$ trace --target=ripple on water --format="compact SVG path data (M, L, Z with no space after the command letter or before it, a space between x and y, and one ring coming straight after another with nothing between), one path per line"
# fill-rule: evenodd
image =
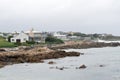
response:
M57 59L55 60L56 59L49 60L45 60L45 63L29 64L19 64L8 66L4 68L0 69L0 80L120 80L120 68L119 70L120 64L120 51L119 47L113 48L110 47L106 48L102 48L84 49L72 49L67 51L76 51L81 52L86 54L79 57L69 57ZM81 67L79 66L83 64L84 64L88 67L84 69L76 69L76 67ZM53 61L57 64L52 65L48 64L49 61ZM59 68L63 67L67 68L63 70L56 69L56 65ZM100 65L103 65L101 68ZM50 69L50 67L52 68L54 69Z

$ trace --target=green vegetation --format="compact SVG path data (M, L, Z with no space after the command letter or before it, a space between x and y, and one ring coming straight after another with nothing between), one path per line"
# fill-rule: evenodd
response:
M11 42L11 38L14 36L9 36L8 38L8 42Z
M30 46L36 43L33 41L27 41L24 43L18 43L20 42L16 43L11 43L9 42L11 37L13 36L9 36L8 41L4 40L6 39L0 36L0 48L7 48L20 46Z
M15 43L11 43L5 40L6 39L0 36L0 48L7 47L14 47L17 46L13 44Z
M60 39L58 39L54 37L50 36L48 36L45 40L46 43L49 44L58 44L65 43Z
M26 41L27 44L35 44L35 41Z
M87 37L88 37L88 35L83 33L82 33L77 32L72 35L76 36Z
M77 32L76 32L72 34L68 34L67 36L76 36L85 37L89 37L89 35L83 33Z
M21 46L30 46L35 44L35 42L33 41L27 41L22 43L18 42L14 43L14 45Z

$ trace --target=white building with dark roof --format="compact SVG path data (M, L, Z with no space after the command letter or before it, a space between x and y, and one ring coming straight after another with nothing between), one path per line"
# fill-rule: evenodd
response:
M11 42L15 42L13 43L17 42L22 43L28 41L29 41L29 36L22 31L20 32L22 33L20 33L12 38L11 37Z

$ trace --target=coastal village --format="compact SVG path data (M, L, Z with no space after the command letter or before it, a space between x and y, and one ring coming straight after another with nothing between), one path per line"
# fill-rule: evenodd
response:
M0 0L0 80L120 80L120 30L119 32L120 26L120 0Z
M107 40L105 39L112 40L120 40L120 37L118 36L114 36L111 34L95 34L97 33L93 34L86 34L79 32L64 32L60 31L56 32L43 32L37 31L32 28L33 29L27 30L29 31L24 31L18 32L16 31L12 33L2 33L1 31L0 36L6 39L6 41L13 43L24 43L28 41L29 42L33 41L37 43L45 43L45 39L49 36L51 36L55 38L60 39L65 42L74 41L96 41L99 39Z
M71 51L73 52L67 52L62 49L71 49L69 48L76 49L94 48L96 47L109 47L107 46L113 47L120 46L120 43L110 43L98 42L99 39L103 39L105 40L106 38L110 40L119 40L120 38L119 36L114 36L110 34L86 34L78 32L64 32L60 31L56 32L43 32L37 31L32 28L31 30L27 31L21 31L20 33L16 32L12 33L0 33L0 66L1 68L7 65L13 64L24 63L39 63L37 62L43 63L45 59L54 59L66 57L77 56L84 55L84 53L77 52ZM84 64L77 68L86 68L86 66ZM53 64L55 63L50 61L48 64ZM63 70L64 68L63 66L62 68L58 68L58 69Z

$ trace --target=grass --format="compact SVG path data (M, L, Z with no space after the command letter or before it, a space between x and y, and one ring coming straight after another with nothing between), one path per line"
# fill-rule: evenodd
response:
M8 47L8 48L13 47L17 46L13 44L15 43L11 43L7 41L2 37L0 37L0 48L4 48Z

